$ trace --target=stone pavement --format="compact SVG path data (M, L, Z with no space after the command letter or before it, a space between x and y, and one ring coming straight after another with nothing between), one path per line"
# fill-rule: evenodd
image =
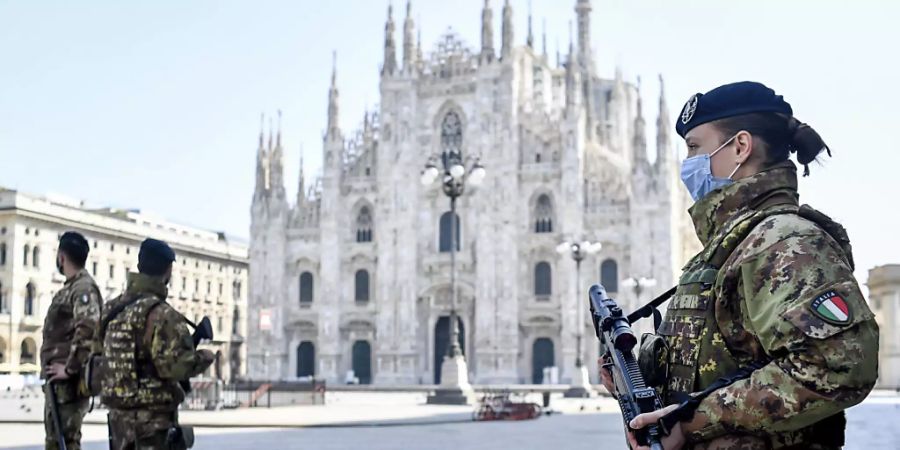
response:
M416 395L391 394L340 396L336 394L326 406L292 407L216 412L185 412L185 417L199 424L201 419L216 428L198 427L196 450L231 449L239 450L288 449L332 450L354 448L369 450L419 449L428 450L494 449L498 448L579 450L625 449L621 418L615 404L607 399L584 401L553 398L553 405L566 412L523 422L470 422L471 408L452 406L428 406L416 403ZM900 396L873 395L867 401L848 411L848 450L865 449L896 449L900 440ZM33 450L42 449L43 429L39 423L0 424L0 447ZM107 449L105 425L91 424L84 428L84 448L88 450ZM239 421L249 419L266 428L230 428ZM276 425L311 426L315 428L268 428ZM10 414L7 404L0 399L0 414ZM333 427L342 424L352 427Z

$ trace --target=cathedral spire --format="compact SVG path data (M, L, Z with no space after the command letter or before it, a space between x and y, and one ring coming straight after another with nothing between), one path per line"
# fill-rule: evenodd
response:
M663 76L659 74L660 91L658 117L656 122L657 128L657 155L656 164L658 165L668 161L670 154L670 133L669 114L665 98L664 83Z
M266 160L267 156L264 144L264 128L265 116L263 112L261 115L260 126L259 140L256 158L256 184L254 194L254 199L261 198L267 194L268 184L268 165Z
M394 24L392 16L392 5L389 3L388 10L388 17L385 26L384 57L382 71L382 75L390 75L394 73L397 65L396 58L396 51L394 37Z
M547 60L548 56L547 48L546 31L546 18L542 18L542 51L544 58L545 62Z
M578 61L584 69L592 69L592 51L590 45L590 15L592 8L590 0L578 0L575 9L578 22Z
M411 0L408 0L406 6L406 17L404 23L403 54L403 69L408 72L412 72L413 70L415 54L414 43L414 23L411 14Z
M578 83L576 76L576 65L572 37L572 24L570 20L569 25L569 47L566 65L566 75L565 79L566 95L566 103L567 109L573 108L577 104Z
M482 12L481 35L481 42L482 46L481 53L481 59L482 63L487 63L493 61L494 57L493 32L493 13L490 4L490 0L485 0Z
M417 64L422 64L423 62L422 44L421 37L421 28L417 30L416 58Z
M528 47L534 49L533 44L532 21L532 15L531 0L529 0L528 7L528 26L526 42Z
M502 35L501 58L504 59L508 58L511 54L513 42L513 29L512 16L513 12L509 0L505 0L502 15Z
M284 198L283 165L283 151L281 143L281 111L278 109L278 125L276 137L275 146L271 149L269 161L270 168L269 169L270 190L276 198ZM270 136L270 147L271 145L271 134ZM271 129L271 121L270 126Z
M643 117L642 108L641 85L641 80L638 76L636 89L637 93L637 103L636 116L634 122L634 134L633 138L634 148L633 146L634 153L633 157L635 162L645 162L647 158L647 149L645 129L646 129L646 123Z
M331 85L329 91L328 111L327 132L326 132L328 136L335 137L339 135L340 131L338 122L339 112L339 107L338 103L339 97L339 92L336 83L336 52L333 52L333 67L331 79Z
M300 150L300 162L298 183L297 200L297 205L300 206L305 204L306 196L305 182L304 169L304 149L301 143Z

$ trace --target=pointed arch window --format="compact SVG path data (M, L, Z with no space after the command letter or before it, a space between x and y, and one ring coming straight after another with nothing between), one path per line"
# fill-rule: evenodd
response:
M5 242L4 243L0 243L0 266L2 266L6 264L7 254L7 246Z
M29 282L26 286L26 293L24 305L24 313L26 316L30 316L34 315L35 288L33 283Z
M551 268L549 263L543 261L536 264L534 271L534 294L538 297L549 297L552 293L552 281Z
M462 128L462 123L457 112L453 111L449 111L442 120L440 133L441 141L442 158L446 168L448 160L453 158L457 159L461 159L461 151L463 139Z
M613 293L618 292L618 273L617 262L612 259L606 259L601 264L600 277L601 283L608 292Z
M29 259L31 255L31 249L29 245L25 245L24 247L23 254L23 266L26 267L29 265Z
M1 281L0 283L0 314L9 312L9 305L7 304L7 300L5 295L4 294L3 285Z
M33 247L32 256L32 266L36 268L39 267L39 262L40 250L38 246Z
M372 216L368 206L363 206L359 211L356 218L356 242L372 242Z
M301 305L307 305L311 304L313 300L314 286L314 282L312 274L309 272L303 272L300 277L299 282L299 300Z
M369 301L370 293L369 273L365 270L358 270L355 275L355 301L361 303L365 303Z
M550 199L547 194L541 194L538 198L535 208L535 233L553 233L553 207Z
M454 228L455 242L456 251L460 251L460 221L459 216L450 212L445 212L441 217L439 226L440 230L439 249L440 252L450 252L452 247L451 240L451 228Z

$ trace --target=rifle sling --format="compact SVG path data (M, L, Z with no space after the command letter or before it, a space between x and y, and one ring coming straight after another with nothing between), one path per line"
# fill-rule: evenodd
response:
M673 287L643 306L634 311L627 316L628 323L633 323L640 319L652 316L654 317L654 332L658 329L661 323L662 319L661 313L657 309L660 305L671 298L675 293L678 286L673 286Z

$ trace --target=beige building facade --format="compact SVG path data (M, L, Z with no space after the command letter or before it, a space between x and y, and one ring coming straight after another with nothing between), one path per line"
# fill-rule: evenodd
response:
M58 238L63 232L71 230L83 233L91 248L85 268L94 276L105 302L123 292L128 271L136 271L140 243L148 237L164 240L172 246L177 256L167 301L193 322L207 314L212 322L215 338L208 346L218 354L218 360L205 375L229 380L246 372L246 351L244 346L248 268L246 244L228 240L223 234L174 224L133 210L99 209L88 208L81 202L41 197L0 188L0 375L20 375L32 380L39 374L39 351L42 341L43 321L54 294L63 286L64 278L57 272L55 261Z
M886 388L900 388L900 329L898 325L900 321L900 264L890 264L876 267L870 270L867 284L869 289L869 300L871 309L875 313L880 332L879 353L879 375L877 387Z

